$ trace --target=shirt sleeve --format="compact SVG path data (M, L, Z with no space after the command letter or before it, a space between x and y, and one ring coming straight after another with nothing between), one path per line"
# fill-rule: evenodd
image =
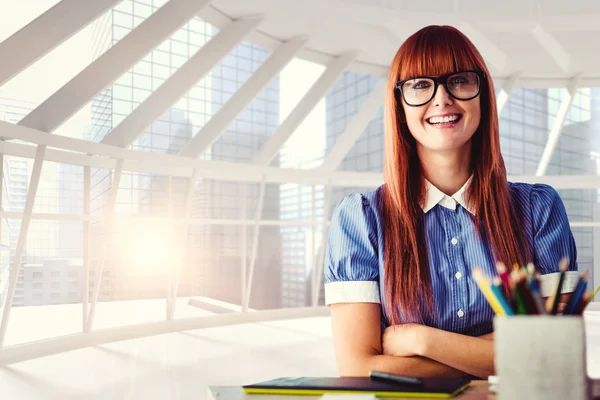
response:
M579 276L577 262L577 247L570 226L565 207L557 191L549 185L535 184L531 194L534 229L533 245L534 263L541 276L541 293L543 297L549 296L555 291L559 278L559 262L565 256L569 261L569 265L562 288L562 293L568 293L574 290Z
M379 284L379 263L377 247L377 236L374 228L375 224L374 216L368 201L362 194L354 193L343 198L333 213L328 233L324 270L325 277L324 281L325 297L326 304L356 302L380 303Z

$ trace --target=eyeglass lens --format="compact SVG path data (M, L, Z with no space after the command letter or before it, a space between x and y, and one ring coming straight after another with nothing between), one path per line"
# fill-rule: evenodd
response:
M447 77L446 81L449 94L460 100L468 100L473 98L479 93L479 76L473 72L460 72ZM404 82L402 86L402 91L405 101L411 105L421 105L427 103L433 98L435 89L435 83L433 79L427 78L416 78Z

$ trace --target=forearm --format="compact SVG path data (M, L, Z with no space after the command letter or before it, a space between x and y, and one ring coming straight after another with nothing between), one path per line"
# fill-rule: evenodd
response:
M373 370L405 375L423 377L458 377L465 376L465 373L433 360L417 356L407 357L403 357L381 354L375 354L356 360L348 361L340 363L340 374L343 376L366 376Z
M374 356L369 360L369 364L370 370L374 370L404 375L423 377L464 377L467 373L437 361L428 358L416 356L410 357L400 357L382 354Z
M493 334L487 335L480 337L473 337L445 331L433 328L429 328L427 333L428 337L420 355L465 372L478 377L485 378L494 374L495 370L494 365L494 345Z

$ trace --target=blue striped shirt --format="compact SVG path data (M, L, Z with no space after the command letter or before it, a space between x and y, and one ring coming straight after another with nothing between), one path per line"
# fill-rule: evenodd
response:
M493 311L472 278L473 268L480 267L487 276L497 276L491 246L478 238L464 196L466 184L454 196L447 196L428 182L427 201L422 207L424 227L431 279L435 316L430 319L424 318L425 324L440 329L473 336L479 336L493 331ZM324 270L326 304L345 302L364 302L381 303L387 298L383 294L383 241L382 186L373 191L351 194L344 197L334 211L328 235ZM577 252L564 205L557 192L550 186L541 184L509 183L510 191L532 253L533 261L541 276L542 295L548 296L556 285L559 261L563 257L568 257L570 261L563 292L573 291L577 278ZM382 328L387 327L390 322L382 307Z

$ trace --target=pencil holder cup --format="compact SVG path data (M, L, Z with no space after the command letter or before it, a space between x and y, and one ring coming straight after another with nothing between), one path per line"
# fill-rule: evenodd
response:
M497 388L497 400L514 400L520 399L537 400L586 400L590 398L587 370L584 321L582 317L572 316L496 316L494 322L495 368L499 381Z

